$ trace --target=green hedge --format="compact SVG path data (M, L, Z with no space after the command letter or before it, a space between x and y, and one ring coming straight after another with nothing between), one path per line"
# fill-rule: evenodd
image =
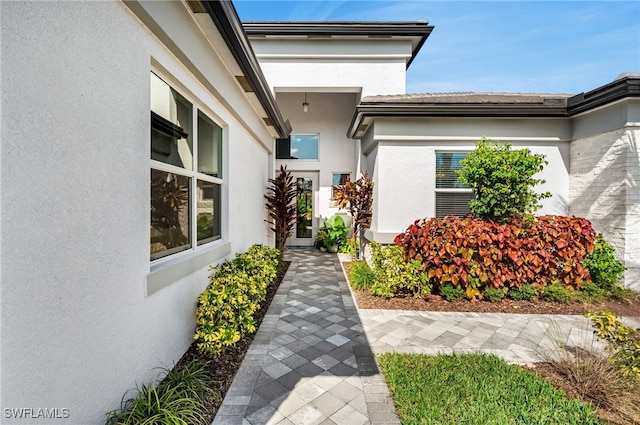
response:
M281 257L277 249L254 244L247 252L237 254L235 258L211 269L210 282L207 288L199 297L196 315L196 329L194 337L199 352L214 356L220 354L243 337L256 331L255 315L266 296L267 287L275 281L281 265Z

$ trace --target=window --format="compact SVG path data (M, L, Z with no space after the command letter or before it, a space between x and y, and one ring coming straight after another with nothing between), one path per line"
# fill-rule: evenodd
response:
M276 145L276 159L319 160L318 148L319 142L319 134L298 134L296 135L291 135L290 138L284 139L278 139Z
M436 152L436 189L435 193L436 205L436 218L443 218L448 215L457 216L462 216L469 212L469 201L474 198L470 188L465 187L459 179L456 170L461 169L460 161L467 156L467 152Z
M350 179L351 175L350 173L332 173L332 198L334 198L336 194L336 190L335 186L338 186L343 185Z
M220 239L221 235L222 140L222 128L155 74L151 73L151 165L150 188L151 199L150 216L150 245L151 261Z

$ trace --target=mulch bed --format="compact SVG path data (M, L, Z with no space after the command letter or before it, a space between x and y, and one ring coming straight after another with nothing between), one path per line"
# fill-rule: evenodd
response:
M517 301L504 298L501 302L494 302L482 301L470 302L466 300L449 302L438 296L430 296L426 299L415 298L410 294L400 294L390 299L375 296L369 291L352 289L358 308L365 309L380 309L426 311L457 312L498 313L581 315L585 313L603 310L610 310L623 316L640 318L640 299L632 303L627 303L611 301L606 301L599 303L589 303L573 302L568 304L552 302L547 302L543 300L529 301ZM343 265L348 275L350 263L346 261Z
M176 368L193 360L204 366L212 388L216 390L220 393L221 397L208 400L206 422L211 424L236 374L239 369L246 354L256 334L252 334L243 338L224 352L214 358L198 353L195 342L194 342L176 365ZM260 326L290 264L287 260L284 268L278 276L275 282L267 288L267 292L265 300L256 315L256 330Z
M421 299L415 298L410 295L403 295L389 299L378 297L367 291L353 291L358 307L362 309L383 309L429 311L461 312L498 313L545 314L580 315L586 313L606 309L627 317L640 317L640 301L630 304L608 301L600 303L583 303L575 302L567 304L542 301L516 301L508 299L495 303L484 301L470 302L465 300L448 302L437 296L431 296L427 299Z

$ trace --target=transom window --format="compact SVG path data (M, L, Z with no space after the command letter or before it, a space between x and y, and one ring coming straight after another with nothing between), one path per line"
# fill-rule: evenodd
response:
M276 159L319 160L319 134L292 134L288 139L278 139L276 147Z
M456 171L462 168L460 161L467 157L468 152L436 152L436 184L435 197L436 203L435 214L437 218L443 218L446 216L462 216L469 212L469 201L474 198L471 189L466 187L459 179Z
M222 128L195 106L152 72L150 89L151 97L151 165L150 186L151 202L150 211L150 259L154 260L211 242L221 238L221 212L222 160Z

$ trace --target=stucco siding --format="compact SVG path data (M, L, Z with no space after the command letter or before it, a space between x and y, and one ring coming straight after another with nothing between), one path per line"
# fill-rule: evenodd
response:
M268 241L262 196L269 171L269 153L263 145L272 141L264 125L247 128L247 122L261 123L261 118L249 116L254 111L231 75L209 84L222 84L228 96L221 98L194 75L227 69L213 50L190 70L120 2L2 2L2 148L1 187L2 369L1 408L68 408L68 419L38 419L36 423L100 424L107 411L118 407L124 392L156 378L159 365L172 366L192 343L197 295L207 286L207 266L192 270L157 292L147 296L147 277L152 269L149 259L150 70L157 71L182 93L201 107L224 129L226 154L223 196L223 240L214 243L232 253L246 248L252 243ZM188 17L186 6L180 3L164 6L159 1L156 7L181 7ZM1 423L30 423L4 417ZM204 48L207 42L202 37L196 49ZM193 44L181 46L188 53Z
M307 93L308 112L303 112L302 105L304 98L304 93L278 93L276 98L283 114L289 118L292 126L292 134L319 134L318 160L276 160L276 166L278 170L281 165L287 165L289 171L315 171L319 172L317 203L315 210L316 217L327 218L339 211L330 201L331 195L332 173L351 173L352 179L357 178L356 171L356 148L355 141L346 137L346 129L356 102L356 93Z
M528 148L534 153L543 154L549 163L537 177L547 181L535 189L540 192L549 191L553 197L544 200L538 214L567 214L569 210L569 141L563 138L568 135L569 128L566 122L552 120L472 119L404 118L386 119L378 118L364 137L368 141L367 150L375 147L376 157L376 196L372 232L386 235L379 238L388 240L391 234L402 232L416 219L435 216L435 186L436 152L471 151L482 135L501 142L512 144L513 149Z
M406 92L406 64L411 55L411 42L407 40L335 40L313 40L279 39L267 40L259 38L252 38L252 46L270 86L277 90L284 87L297 88L310 87L327 89L348 88L360 92L363 96L381 94L399 94Z

